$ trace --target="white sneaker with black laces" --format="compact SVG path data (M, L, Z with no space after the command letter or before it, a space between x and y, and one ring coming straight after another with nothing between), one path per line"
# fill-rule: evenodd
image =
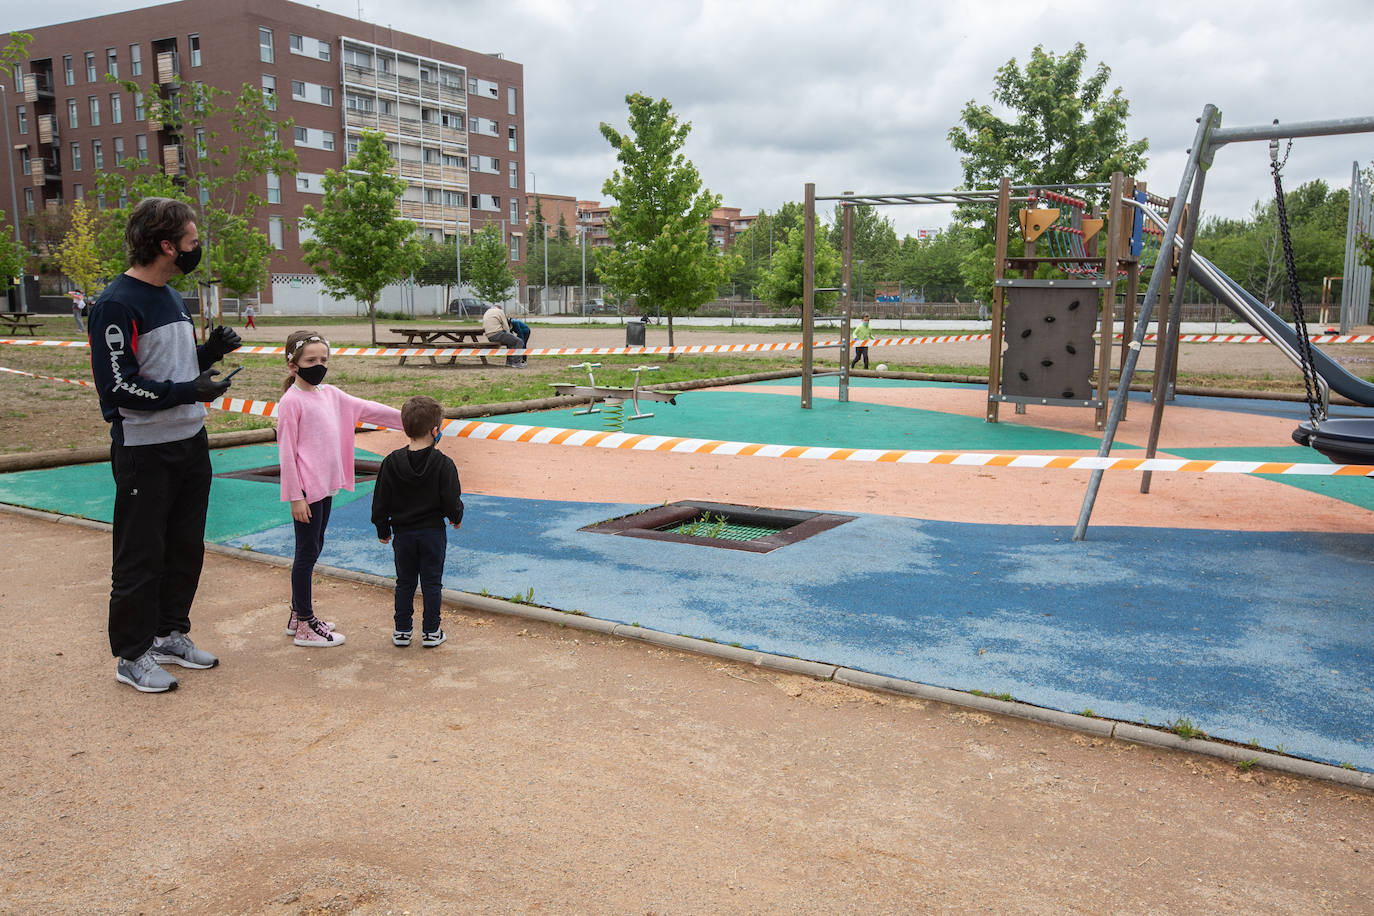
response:
M447 637L442 628L433 632L425 632L422 636L422 647L427 648L431 648L436 647L445 642Z
M413 630L400 630L398 629L393 631L392 641L394 646L401 647L408 647L411 643L413 634Z

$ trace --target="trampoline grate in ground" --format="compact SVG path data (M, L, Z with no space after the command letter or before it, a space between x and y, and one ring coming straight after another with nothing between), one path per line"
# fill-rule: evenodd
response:
M584 527L584 531L760 553L765 553L802 540L851 520L855 516L790 510L783 510L694 501L680 501L674 503Z
M230 472L215 474L216 477L239 479L280 484L281 472L279 464L275 464ZM375 480L380 470L381 462L366 460L355 460L354 464L355 482L360 483Z

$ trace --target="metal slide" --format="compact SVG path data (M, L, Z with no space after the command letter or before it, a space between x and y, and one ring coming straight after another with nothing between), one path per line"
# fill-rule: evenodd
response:
M1249 324L1276 344L1295 365L1301 367L1301 358L1298 352L1298 334L1287 323L1194 249L1191 254L1189 271L1193 279ZM1374 384L1351 373L1316 347L1311 350L1314 367L1319 377L1330 389L1363 406L1374 406ZM1165 224L1158 214L1134 201L1126 200L1163 231ZM1184 242L1176 237L1174 248L1181 249Z
M1297 353L1298 337L1294 329L1281 318L1194 250L1191 257L1190 272L1193 279L1215 296L1253 327L1276 343L1298 366L1302 365ZM1314 368L1323 381L1334 391L1364 406L1374 406L1374 384L1351 373L1316 347L1311 350Z

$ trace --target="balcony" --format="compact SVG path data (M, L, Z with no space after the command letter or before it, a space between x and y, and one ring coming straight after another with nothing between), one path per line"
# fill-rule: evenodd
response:
M370 68L364 68L351 64L345 64L344 69L344 79L346 83L372 87L376 87L378 83L376 71Z
M177 52L165 51L157 54L156 63L157 83L165 85L172 82L173 78L179 74L179 61Z
M52 163L40 158L32 158L30 162L30 175L33 187L42 188L46 182L52 182L61 183L62 175L60 168Z
M164 172L169 176L176 177L182 174L181 146L174 144L170 144L162 148L162 155Z
M59 142L59 123L56 115L44 114L37 118L39 139L40 144L49 145Z
M50 74L44 73L31 73L24 76L24 96L27 102L34 103L44 100L49 101L53 99L53 88Z

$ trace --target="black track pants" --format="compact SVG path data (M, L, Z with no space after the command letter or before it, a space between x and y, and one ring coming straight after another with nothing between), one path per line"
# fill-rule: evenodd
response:
M134 660L150 648L154 637L190 630L189 611L195 595L203 563L203 543L211 478L207 433L202 429L197 435L175 442L136 446L111 445L111 463L116 489L113 518L112 588L109 609L109 636L113 655Z

